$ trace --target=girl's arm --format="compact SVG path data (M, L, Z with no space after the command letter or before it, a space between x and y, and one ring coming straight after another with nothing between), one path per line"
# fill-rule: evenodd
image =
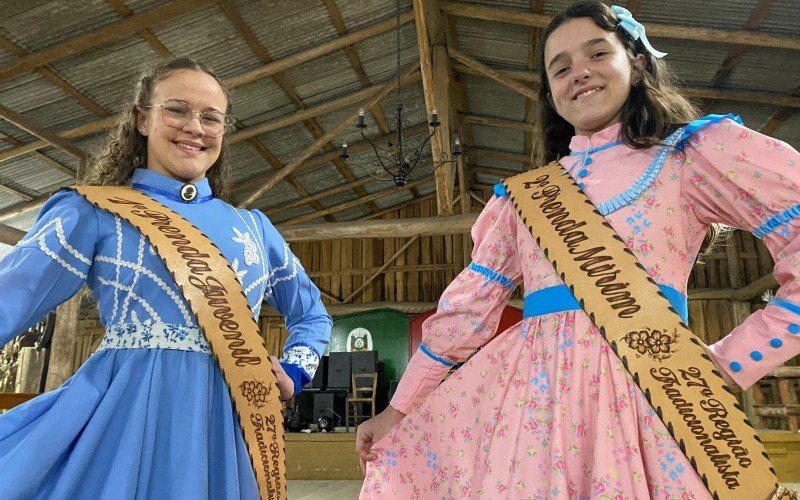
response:
M43 316L78 292L86 280L91 266L99 231L97 214L94 208L79 195L71 191L61 191L45 203L34 226L9 254L0 261L0 347L39 321Z
M438 385L452 366L466 360L480 347L490 340L496 331L503 310L516 284L521 278L521 270L517 253L517 237L518 216L515 209L507 197L495 197L489 202L471 230L474 243L472 257L473 261L446 289L440 299L437 312L424 322L422 343L417 352L413 355L393 397L391 406L405 415Z
M700 129L690 137L685 150L686 158L682 174L686 187L688 209L704 224L718 222L749 231L764 241L775 262L774 273L780 287L774 299L762 310L756 312L724 338L710 347L721 366L739 386L747 388L772 370L800 353L800 236L800 154L788 144L755 132L729 119L724 119Z

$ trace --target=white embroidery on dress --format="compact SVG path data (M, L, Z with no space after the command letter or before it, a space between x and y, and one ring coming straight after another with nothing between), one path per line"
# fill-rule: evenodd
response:
M258 249L252 238L252 236L250 232L243 233L235 227L231 227L236 236L231 239L235 242L244 246L244 261L247 266L257 265L260 261L258 253Z
M144 236L140 234L137 252L137 261L135 265L132 269L134 270L134 275L128 288L129 291L123 302L122 310L120 319L124 321L127 313L131 297L133 294L133 290L138 281L143 269L143 256L145 240Z
M248 273L248 269L244 269L240 271L238 271L239 262L238 258L235 258L232 263L231 266L239 281L243 284L243 280L245 275Z
M292 364L299 365L312 379L319 364L319 356L310 347L303 345L297 345L283 350L283 361Z
M138 348L153 349L158 348L197 352L211 354L211 349L205 337L198 327L189 327L177 324L168 324L147 320L146 322L120 323L108 327L105 335L102 340L97 352L110 349L133 349Z
M41 228L34 234L20 241L19 245L27 244L36 241L41 251L63 267L83 280L87 280L87 275L68 263L55 252L48 247L46 241L48 234L48 229L54 225L56 236L60 245L70 254L82 263L90 267L93 261L79 252L68 242L64 233L62 218L56 217L51 220Z
M141 304L145 311L152 317L155 322L161 322L160 317L149 303L141 297L134 293L132 287L108 280L98 275L98 282L104 285L110 286L127 293L130 298L140 304Z
M116 236L117 237L116 244L116 252L117 260L121 260L122 256L122 246L123 238L121 220L118 216L114 216ZM114 321L118 312L119 302L118 292L116 289L112 291L114 303L110 320ZM120 273L121 269L119 264L116 264L115 271L115 280L118 284L120 281Z
M141 273L153 281L161 290L165 292L168 296L178 308L186 324L190 326L194 324L191 316L182 297L176 293L174 289L170 287L168 283L163 280L156 274L146 267L141 267ZM119 259L115 259L105 256L98 256L94 259L98 262L103 262L115 265L119 268L122 267L133 269L135 268L135 263ZM119 283L118 279L115 283Z
M272 287L283 281L288 281L297 277L298 271L298 267L302 269L297 258L292 255L288 244L284 243L284 257L282 265L271 270L269 274L263 276L249 285L245 291L247 295L253 288L266 281L268 286L263 297L269 297L273 292ZM292 264L291 273L285 276L275 278L276 273L286 270Z

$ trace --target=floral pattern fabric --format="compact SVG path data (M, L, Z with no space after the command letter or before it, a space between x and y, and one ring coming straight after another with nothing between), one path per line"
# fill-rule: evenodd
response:
M391 404L407 415L391 432L373 445L379 459L369 464L360 498L555 498L664 499L709 498L707 490L625 368L583 311L568 311L529 317L495 336L501 312L511 293L509 288L468 267L444 292L437 311L423 326L424 349L414 353ZM581 178L586 194L596 206L636 189L630 203L615 208L605 216L654 279L685 294L687 279L708 226L717 221L751 231L800 202L799 155L793 148L726 119L699 128L677 149L667 145L639 151L620 145L593 154L590 171ZM473 228L473 263L513 280L527 294L562 283L506 197L492 198ZM800 351L800 314L771 303L711 348L737 383L747 386ZM800 305L800 224L792 217L763 237L775 260L780 300ZM570 146L575 152L611 143L620 137L618 124L589 137L574 137ZM664 156L658 174L642 188L641 179L658 156ZM433 358L464 364L444 381L450 367ZM568 170L575 157L560 160ZM761 357L746 354L757 350Z

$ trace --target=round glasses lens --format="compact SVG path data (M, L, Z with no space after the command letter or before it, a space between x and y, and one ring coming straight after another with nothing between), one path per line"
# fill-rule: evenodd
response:
M193 111L189 105L181 101L170 100L160 106L164 123L169 127L181 129L189 122L193 115L197 115L202 129L209 136L217 137L223 134L225 130L226 120L226 115L220 112L208 110L201 113Z

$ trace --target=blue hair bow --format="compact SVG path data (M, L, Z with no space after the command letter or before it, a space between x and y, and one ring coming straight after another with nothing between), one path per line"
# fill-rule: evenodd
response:
M622 28L633 40L641 39L642 43L651 55L657 58L662 58L668 54L661 52L652 47L647 38L645 32L645 27L633 18L631 12L624 8L617 6L611 6L611 11L619 22L618 26Z

